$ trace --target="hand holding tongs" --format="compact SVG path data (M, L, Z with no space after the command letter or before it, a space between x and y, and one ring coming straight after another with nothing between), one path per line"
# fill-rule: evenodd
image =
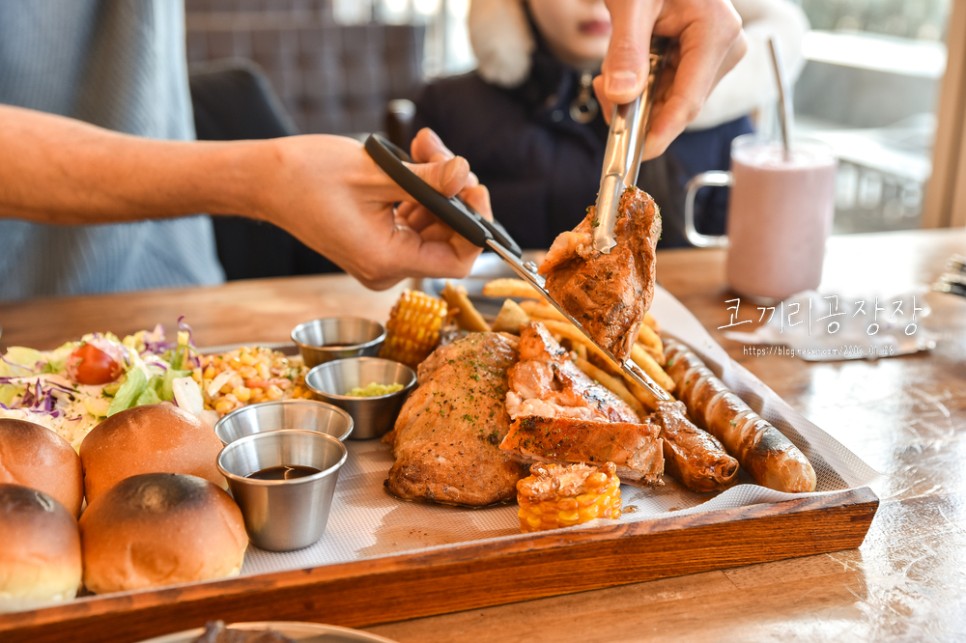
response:
M605 153L596 208L597 224L593 229L593 246L598 252L607 253L615 246L614 228L620 197L626 187L636 186L653 98L655 83L663 64L669 41L665 38L656 37L651 42L648 79L642 95L630 103L614 106Z
M630 360L618 361L612 352L599 345L580 323L553 298L547 290L544 277L537 272L537 266L531 261L523 262L521 248L497 221L488 221L457 197L447 198L424 181L402 163L413 161L407 153L377 134L371 134L366 140L364 145L367 152L386 174L424 206L473 244L493 251L505 261L521 279L525 280L574 325L590 342L621 367L622 371L637 383L651 392L660 401L670 401L672 397L652 380L647 373Z

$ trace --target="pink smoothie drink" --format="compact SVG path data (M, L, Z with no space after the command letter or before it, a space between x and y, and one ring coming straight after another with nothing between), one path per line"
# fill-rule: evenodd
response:
M825 147L817 143L800 142L793 146L791 156L786 158L780 142L766 142L740 136L732 145L732 182L727 233L729 246L726 265L726 279L737 294L761 300L780 300L803 290L817 289L821 280L826 238L830 233L834 209L836 160Z

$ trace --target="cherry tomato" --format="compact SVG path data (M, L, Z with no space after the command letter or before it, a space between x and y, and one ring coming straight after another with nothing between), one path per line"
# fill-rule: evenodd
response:
M121 364L105 351L90 343L84 343L72 352L67 361L67 370L72 379L81 384L98 385L113 382L122 374L123 368Z

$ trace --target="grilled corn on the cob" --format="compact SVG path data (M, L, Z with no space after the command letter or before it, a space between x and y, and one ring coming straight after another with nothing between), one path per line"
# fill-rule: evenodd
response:
M617 519L621 514L620 482L613 463L608 462L601 467L584 464L536 464L531 467L531 475L517 482L518 515L522 532L530 532L580 524L599 518Z
M414 368L430 354L438 344L440 339L440 332L447 315L447 304L443 300L419 291L405 290L397 301L390 313L386 326L386 338L380 353L382 357L404 363Z

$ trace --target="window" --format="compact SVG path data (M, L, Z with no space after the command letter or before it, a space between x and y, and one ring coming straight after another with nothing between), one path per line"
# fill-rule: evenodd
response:
M372 21L393 24L426 24L425 71L427 77L460 73L471 69L475 63L466 31L466 18L470 0L333 0L333 14L336 21L344 24L361 23Z
M807 63L795 87L795 110L800 129L833 145L840 159L835 230L849 232L913 228L922 226L925 196L932 171L932 159L941 86L946 65L946 47L944 43L950 0L801 0L801 5L813 27L804 44Z

